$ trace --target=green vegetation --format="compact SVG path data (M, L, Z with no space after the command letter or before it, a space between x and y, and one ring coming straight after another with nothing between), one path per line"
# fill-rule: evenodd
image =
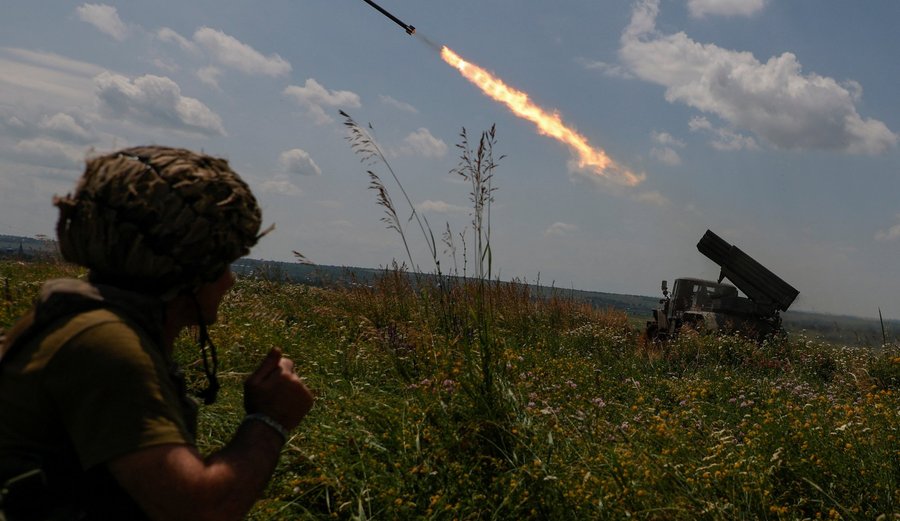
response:
M389 271L373 285L326 289L243 276L223 305L220 322L210 329L219 347L223 388L219 403L202 409L200 444L206 452L224 444L242 417L241 382L271 345L282 346L318 395L317 405L291 439L267 494L252 513L251 519L623 519L796 519L800 518L889 519L900 511L900 347L875 350L834 346L800 338L762 346L734 337L684 335L669 346L646 345L621 312L603 311L565 298L533 299L525 285L471 282L448 288L449 294L416 291L402 272ZM0 283L10 281L0 300L0 327L6 327L27 308L44 278L79 275L80 271L60 263L26 264L0 261ZM191 337L179 340L180 359L202 388L199 354ZM480 297L491 311L484 318L474 315Z
M611 308L602 309L568 292L492 280L490 241L494 134L492 128L472 147L463 131L459 174L470 183L474 215L469 235L446 232L440 237L451 257L450 274L442 273L436 241L426 220L413 215L433 257L436 274L425 277L396 266L354 284L314 285L291 282L279 265L262 265L240 277L209 331L219 348L221 390L219 403L201 409L199 444L207 452L225 444L242 418L242 382L272 345L281 347L317 394L316 406L284 448L282 460L266 493L250 515L251 519L725 519L898 519L900 509L900 345L852 349L797 335L762 345L732 336L700 336L688 332L669 344L646 343L635 324L643 320ZM57 262L0 261L0 329L24 312L45 278L80 275L81 271ZM385 223L400 234L411 267L419 271L409 251L405 225L381 177L369 170L371 185L385 211ZM178 339L177 355L198 388L203 388L200 354L192 337ZM365 160L386 163L366 131L346 116L352 146Z

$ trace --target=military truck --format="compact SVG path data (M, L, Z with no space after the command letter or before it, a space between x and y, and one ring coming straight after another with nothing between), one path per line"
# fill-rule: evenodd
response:
M698 250L722 268L717 281L704 280L695 278L680 278L675 280L672 294L668 290L667 281L663 279L661 287L663 295L658 308L653 311L653 319L647 322L646 329L647 338L654 341L664 341L673 337L685 326L702 332L719 331L739 333L759 341L776 334L784 334L780 313L787 310L799 294L797 290L735 246L730 244L708 229L697 245ZM727 278L732 284L722 283ZM739 295L739 289L745 296Z

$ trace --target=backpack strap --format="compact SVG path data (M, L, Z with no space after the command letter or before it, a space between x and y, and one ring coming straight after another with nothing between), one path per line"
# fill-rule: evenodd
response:
M49 329L55 329L55 325L62 324L77 315L103 308L109 308L113 307L101 301L89 301L77 306L69 312L59 317L49 324L37 324L35 307L30 310L6 333L0 332L0 369L2 369L3 362L15 353L19 347L27 344L39 334ZM72 337L95 324L87 323L72 335Z

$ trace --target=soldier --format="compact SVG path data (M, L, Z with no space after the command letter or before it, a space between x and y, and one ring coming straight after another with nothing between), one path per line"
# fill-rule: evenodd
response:
M174 340L184 328L196 326L209 385L201 395L210 404L217 392L215 349L205 328L216 321L220 301L235 281L229 265L250 250L260 237L261 211L247 185L223 160L185 150L161 147L137 147L90 159L74 193L54 201L60 212L57 231L62 257L89 270L88 281L65 279L47 281L34 308L12 328L0 349L0 519L134 519L240 519L250 510L272 475L283 443L312 406L314 397L293 371L293 362L273 348L244 384L246 417L225 447L205 457L195 447L197 404L187 393L183 375L172 359Z

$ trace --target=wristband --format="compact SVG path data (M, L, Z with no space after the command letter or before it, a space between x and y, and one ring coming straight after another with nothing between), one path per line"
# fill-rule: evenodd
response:
M242 421L242 424L251 421L260 421L277 432L281 436L283 443L286 443L289 437L289 433L287 429L278 422L267 415L260 413L247 414Z

